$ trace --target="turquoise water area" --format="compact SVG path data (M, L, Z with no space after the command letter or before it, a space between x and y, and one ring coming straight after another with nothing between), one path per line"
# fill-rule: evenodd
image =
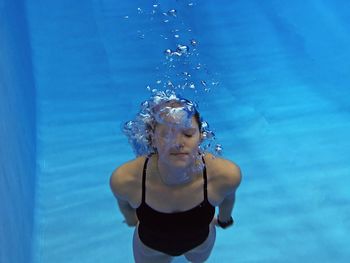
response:
M349 35L350 5L349 1L276 1L194 1L170 0L157 2L97 0L75 1L48 1L2 0L0 4L0 158L1 162L0 187L0 263L38 262L42 263L81 262L132 262L132 229L125 225L109 188L109 176L115 167L135 156L120 128L137 113L141 102L149 97L152 89L175 88L185 96L198 102L200 112L215 133L217 140L223 147L223 156L239 164L243 173L243 181L238 191L234 212L235 226L226 230L218 229L216 244L208 262L287 262L348 262L350 258L348 246L350 242L350 160L350 89L350 39ZM171 52L186 52L178 44L189 46L190 56L172 54L173 61L168 60ZM184 262L184 258L180 257L173 262Z

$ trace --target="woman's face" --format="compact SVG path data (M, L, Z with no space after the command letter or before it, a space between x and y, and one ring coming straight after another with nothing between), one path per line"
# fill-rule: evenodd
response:
M168 117L165 121L156 125L153 137L153 146L157 149L158 155L159 160L168 165L179 168L185 168L193 165L198 155L198 149L200 142L201 137L200 135L199 126L194 116L192 116L186 124L179 123L176 118Z

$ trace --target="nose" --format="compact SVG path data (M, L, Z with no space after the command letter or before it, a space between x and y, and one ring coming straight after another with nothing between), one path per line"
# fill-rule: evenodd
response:
M180 149L184 148L184 143L180 143L182 142L178 143L174 146L178 149Z
M178 133L175 137L175 139L174 144L177 149L180 149L184 147L185 146L184 137L181 133Z

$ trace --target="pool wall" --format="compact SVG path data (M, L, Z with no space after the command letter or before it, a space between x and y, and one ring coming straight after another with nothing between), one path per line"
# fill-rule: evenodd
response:
M36 171L36 108L35 99L36 95L32 70L31 51L23 0L5 0L0 2L0 120L0 228L0 262L9 263L32 262L32 250L34 223L34 214Z

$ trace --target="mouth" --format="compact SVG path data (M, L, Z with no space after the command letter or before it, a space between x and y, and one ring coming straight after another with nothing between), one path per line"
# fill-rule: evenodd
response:
M173 152L175 153L171 153L171 155L178 156L185 156L189 155L189 153L183 152Z

